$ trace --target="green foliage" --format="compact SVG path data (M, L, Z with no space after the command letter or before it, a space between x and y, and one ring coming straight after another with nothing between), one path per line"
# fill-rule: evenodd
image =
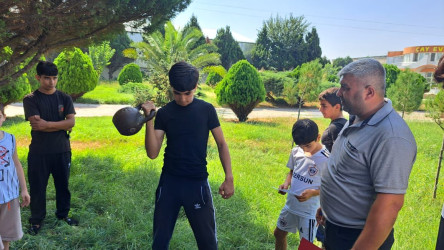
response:
M69 95L75 100L80 97L87 92L92 90L96 87L98 80L97 72L95 71L90 58L86 55L78 48L74 48L65 50L59 54L57 58L54 61L58 68L59 73L58 78L57 89L62 91Z
M333 83L339 83L339 78L337 75L337 74L339 71L339 67L335 67L335 66L329 63L323 66L323 72L322 79L323 81L327 81Z
M202 32L198 29L194 27L190 27L184 32L176 30L171 22L165 23L165 33L163 34L159 31L143 35L144 41L132 44L140 54L139 59L145 61L150 72L150 77L148 80L154 84L159 91L157 98L157 103L161 104L172 100L172 96L169 89L168 72L172 65L180 61L185 61L198 68L203 68L207 66L220 64L220 56L217 52L217 47L212 44L204 44L196 47L196 44L202 36Z
M4 105L5 106L11 103L22 100L25 95L30 93L31 91L30 85L27 76L26 72L24 75L18 78L12 83L8 85L2 86L0 88L0 103Z
M202 30L199 24L198 23L196 16L193 13L190 19L183 29L183 33L187 33L189 32L191 28L195 28L202 32ZM196 42L192 49L196 48L201 45L203 45L206 43L206 39L205 38L202 33L202 35Z
M311 32L308 32L305 38L306 42L307 50L307 61L311 61L316 59L321 58L322 52L322 50L320 46L320 42L319 37L317 33L316 27L312 27L312 28Z
M266 94L268 101L274 102L277 97L281 96L284 90L284 85L289 84L293 83L293 79L289 78L286 73L278 73L269 71L265 71L259 73L263 81L266 92Z
M115 52L115 49L110 48L110 43L109 41L105 41L97 45L90 46L88 56L90 57L98 76L100 77L104 68L108 65L110 64L110 60L113 56Z
M108 70L108 75L109 79L113 79L113 74L116 70L133 61L133 59L127 58L123 55L123 51L128 48L130 47L131 41L131 40L126 32L122 32L124 33L119 34L110 41L110 47L116 51L110 60L110 64L107 67L109 71Z
M338 67L340 69L341 69L348 64L354 61L353 60L353 59L348 56L344 58L339 57L333 60L333 66Z
M148 100L154 100L156 99L157 91L151 84L137 83L130 82L120 87L119 92L133 94L134 96L134 100L133 105L136 106L145 102Z
M125 65L119 74L118 79L117 79L120 85L124 85L130 82L142 83L142 74L140 68L137 64L133 63L131 63L126 65Z
M218 52L221 56L221 62L223 67L228 70L235 63L240 60L245 59L245 57L238 43L234 39L230 30L230 26L226 26L226 29L222 28L217 30L216 38L212 41L218 48Z
M307 29L309 25L306 21L303 16L294 17L290 14L289 18L273 17L264 22L263 26L260 32L259 32L255 47L252 53L252 60L255 66L259 68L274 69L281 71L287 69L287 70L292 69L299 65L308 61L308 52L306 39L309 42L311 47L310 56L319 56L320 48L317 44L319 39L314 29L307 38Z
M217 97L218 104L227 104L233 111L241 122L246 121L248 115L254 108L259 103L265 99L265 89L262 80L257 71L247 60L240 60L232 66L224 78L217 86L215 90Z
M385 67L386 75L386 89L388 90L392 84L393 84L396 82L397 78L401 71L396 65L388 64L383 64L384 69Z
M206 80L205 83L209 86L215 87L223 78L226 74L227 72L223 66L219 65L215 66L210 66L206 67L203 69L203 73L207 74Z
M417 73L409 69L406 69L400 73L395 83L391 85L387 92L387 97L391 99L394 108L397 110L402 112L402 118L405 112L409 113L418 109L421 103L423 97L425 81L424 77Z
M302 100L307 101L316 101L320 92L321 91L319 87L322 79L322 66L317 58L317 60L302 64L300 70L300 75L297 86L298 91L298 95Z
M427 112L427 116L433 119L438 126L440 126L443 131L444 131L444 92L442 89L435 97L434 99L428 100L427 99L426 106Z
M222 76L215 72L210 72L207 77L205 83L210 86L216 86L223 78Z

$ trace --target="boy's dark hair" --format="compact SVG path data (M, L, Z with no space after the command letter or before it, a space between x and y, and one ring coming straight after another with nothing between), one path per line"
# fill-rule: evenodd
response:
M199 77L199 73L197 69L193 66L183 61L182 61L173 65L169 71L169 77L170 85L176 90L182 92L191 90L195 88L197 84Z
M293 139L297 146L298 145L304 145L314 141L318 138L319 132L317 124L313 121L309 119L302 119L295 122L292 129L292 135Z
M0 103L0 111L2 115L5 115L5 109L4 105Z
M54 63L46 61L39 61L39 62L36 67L37 75L42 76L40 75L52 76L56 76L58 75L58 71L57 67Z
M337 87L331 87L321 92L318 97L319 101L325 100L326 101L332 106L335 106L336 104L340 104L340 109L342 112L342 108L341 99L335 94L338 92L339 88Z

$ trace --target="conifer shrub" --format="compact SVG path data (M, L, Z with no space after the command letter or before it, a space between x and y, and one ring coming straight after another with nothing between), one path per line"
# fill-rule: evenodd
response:
M65 50L59 54L57 58L54 61L58 68L58 78L57 89L62 91L67 94L71 96L73 100L75 100L80 97L84 94L88 92L93 90L97 85L98 81L98 77L97 73L94 69L91 59L78 48L72 48L74 49Z
M213 87L217 85L217 83L218 83L224 78L217 73L215 72L210 72L207 77L205 83L210 86L214 86Z
M26 72L25 74L18 78L12 83L0 87L0 103L4 105L5 106L9 104L17 101L21 101L25 95L29 94L31 91L30 85L27 76Z
M129 82L140 83L142 82L142 73L139 66L138 65L134 63L130 63L130 64L125 65L119 74L117 79L120 85L124 85Z
M238 118L240 122L246 121L249 113L261 102L264 101L266 92L261 78L256 68L250 64L247 60L240 60L231 67L226 75L221 82L217 85L215 90L217 97L217 102L221 105L227 104L231 108Z

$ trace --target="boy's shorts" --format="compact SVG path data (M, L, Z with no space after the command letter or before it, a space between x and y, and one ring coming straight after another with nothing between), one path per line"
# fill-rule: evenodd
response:
M23 236L22 226L21 224L20 207L19 198L10 201L8 207L8 203L0 204L0 237L2 241L15 241L21 239Z
M311 219L290 213L287 209L283 208L278 219L277 223L277 227L281 230L288 232L296 233L296 231L299 231L299 236L301 240L302 237L311 242L313 242L315 238L317 229L316 222L315 218Z

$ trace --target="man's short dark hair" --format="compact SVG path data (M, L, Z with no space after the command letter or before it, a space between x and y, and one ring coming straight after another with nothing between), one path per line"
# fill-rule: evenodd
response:
M318 138L319 132L317 124L313 121L309 119L302 119L295 122L292 129L292 135L293 139L297 146L298 145L305 145L316 140Z
M331 87L333 88L329 88L320 93L318 97L319 101L323 101L324 100L328 102L331 106L335 106L336 104L340 104L340 110L342 110L342 108L341 99L336 95L339 89L338 87Z
M199 73L197 69L193 66L183 61L177 63L172 66L169 72L169 77L170 85L176 90L181 92L193 90L196 86L199 78Z
M56 76L58 75L58 71L57 67L54 63L46 61L39 61L39 62L36 67L37 75L42 76L42 75L51 76Z

